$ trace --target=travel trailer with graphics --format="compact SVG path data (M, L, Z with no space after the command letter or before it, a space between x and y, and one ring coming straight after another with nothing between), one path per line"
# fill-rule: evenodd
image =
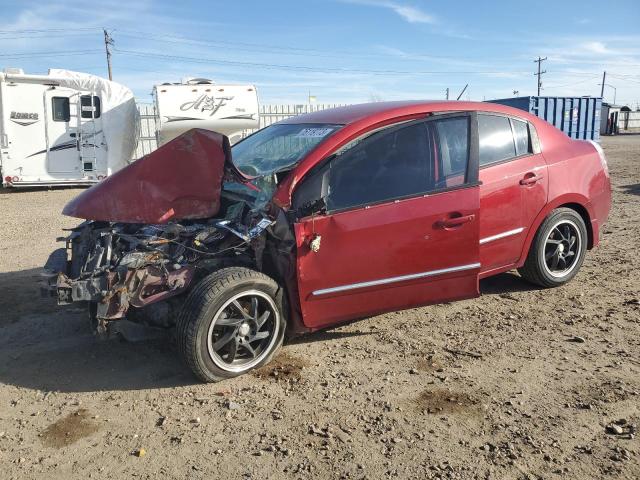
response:
M5 69L0 75L0 165L3 187L57 186L62 185L89 185L97 182L130 163L137 142L138 114L133 93L126 87L93 75L64 70L50 69L47 75L25 75L21 69Z
M202 78L185 79L182 83L168 83L154 86L153 93L156 113L157 139L159 146L165 144L179 135L193 128L211 130L227 136L232 144L241 139L245 130L259 128L259 112L257 91L254 85L225 85L217 84L211 80Z

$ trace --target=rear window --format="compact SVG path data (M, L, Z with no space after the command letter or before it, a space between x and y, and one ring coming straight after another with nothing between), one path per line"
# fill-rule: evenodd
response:
M517 156L525 155L529 153L532 153L532 149L529 132L528 125L527 123L518 120L512 119L513 132L515 140L516 152Z
M466 173L469 153L469 134L468 117L455 117L453 118L439 120L434 123L437 133L437 137L439 141L435 149L439 158L437 159L442 170L442 174L438 186L442 188L465 184Z
M500 116L481 114L478 117L479 153L479 164L482 166L502 161L516 156L516 151L509 118Z

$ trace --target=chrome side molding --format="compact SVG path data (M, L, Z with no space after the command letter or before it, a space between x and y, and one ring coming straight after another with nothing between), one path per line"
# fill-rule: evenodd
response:
M429 277L462 271L470 270L480 268L480 263L469 264L464 265L429 271L405 275L364 282L350 284L317 290L312 293L313 296L317 296L357 289L400 282L405 281Z
M519 234L520 233L524 230L524 227L514 229L491 236L480 239L479 243L480 245L494 241L500 239L510 236Z

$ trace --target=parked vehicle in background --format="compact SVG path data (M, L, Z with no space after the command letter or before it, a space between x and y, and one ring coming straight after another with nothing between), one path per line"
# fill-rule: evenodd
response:
M607 119L601 120L602 98L585 96L579 97L527 96L529 97L516 97L492 100L490 102L509 106L529 112L550 123L571 138L578 139L600 141L601 122Z
M25 75L21 69L6 69L0 75L0 166L3 187L57 186L62 185L91 185L130 163L137 140L138 117L133 93L126 87L93 75L64 70L50 69L48 75Z
M156 113L157 137L158 145L162 145L190 129L199 128L218 132L227 136L233 144L242 138L243 130L259 128L259 115L257 91L254 85L227 85L217 84L211 80L202 78L187 79L182 83L168 83L154 86L153 94Z
M611 190L605 156L597 143L570 139L548 123L524 111L489 103L461 102L390 102L349 106L290 118L261 130L230 148L226 137L202 130L191 130L79 196L65 207L64 214L86 219L67 239L67 249L53 254L48 267L61 273L51 277L59 303L89 302L91 319L99 331L106 331L110 323L125 318L175 329L180 352L193 371L202 381L215 381L239 375L268 362L282 343L285 331L292 334L314 331L383 312L479 296L478 279L517 268L525 279L543 287L560 286L577 275L587 250L597 245L610 208ZM177 161L184 167L178 173L170 169ZM117 204L103 201L108 198L119 198Z

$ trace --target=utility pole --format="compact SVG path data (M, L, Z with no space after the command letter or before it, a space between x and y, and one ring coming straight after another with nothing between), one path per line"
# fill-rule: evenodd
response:
M541 91L542 87L542 83L541 78L542 74L546 73L546 70L541 70L541 66L542 62L547 60L547 57L542 58L538 56L538 59L533 62L538 63L537 73L534 73L534 76L537 76L537 96L540 96Z
M446 100L449 100L449 88L446 88Z
M106 55L108 70L108 74L109 80L113 80L112 79L111 52L109 47L114 44L114 40L110 36L106 29L103 29L104 35L104 39Z
M465 86L458 96L456 100L460 100L460 99L466 90L469 84L466 84Z
M603 71L602 85L601 90L601 96L603 99L604 95L604 90L606 79L606 71Z

